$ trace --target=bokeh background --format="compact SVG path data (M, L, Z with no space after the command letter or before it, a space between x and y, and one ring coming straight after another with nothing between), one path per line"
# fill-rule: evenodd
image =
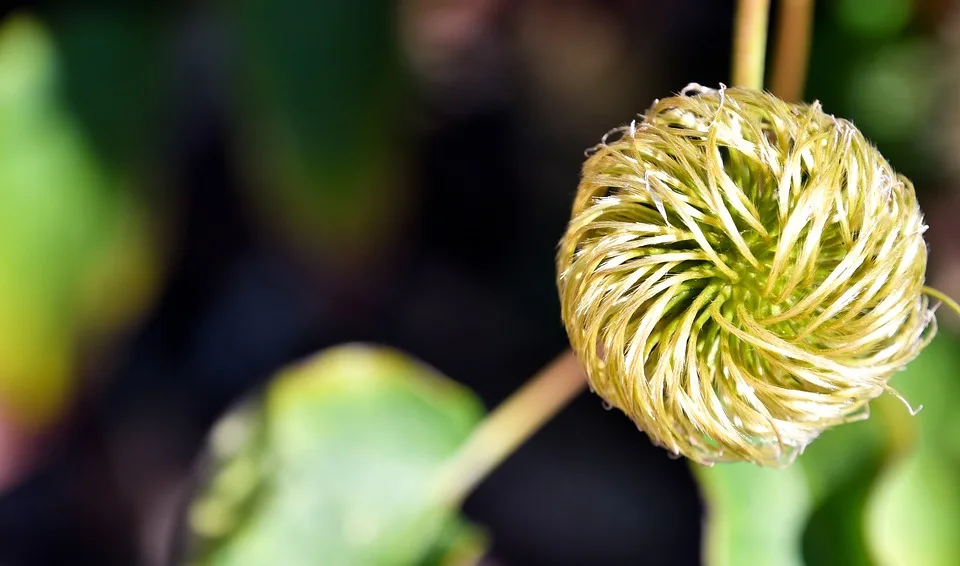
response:
M488 408L496 405L566 346L555 290L553 256L576 186L583 153L607 131L692 81L712 87L728 80L733 2L708 0L329 0L143 1L17 2L0 21L0 564L7 566L61 564L166 565L172 535L207 431L217 417L283 365L329 345L358 340L389 344L414 355L475 390ZM490 565L697 564L701 550L702 506L689 467L652 445L626 418L584 394L495 472L466 503L465 514L492 534ZM807 98L856 123L915 184L930 225L931 284L960 297L960 4L947 0L823 0L817 5Z

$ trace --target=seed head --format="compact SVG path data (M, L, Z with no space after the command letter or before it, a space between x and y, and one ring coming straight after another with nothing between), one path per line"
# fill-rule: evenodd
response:
M851 123L824 113L819 105L789 104L767 93L741 88L710 89L690 84L680 95L656 101L641 120L613 130L586 160L567 231L559 245L557 266L562 315L572 346L586 368L592 390L625 413L658 444L703 464L740 459L771 466L786 465L825 429L868 416L869 401L892 388L886 382L931 340L937 329L924 289L926 261L925 228L911 182L897 173Z

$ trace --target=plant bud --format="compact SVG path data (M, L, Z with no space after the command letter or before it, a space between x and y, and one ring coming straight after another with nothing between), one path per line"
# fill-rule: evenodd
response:
M558 246L557 269L563 320L572 346L586 369L592 390L625 413L660 446L703 464L743 460L770 466L785 466L826 428L867 417L870 401L891 388L887 381L931 340L937 329L924 288L926 257L923 220L911 182L897 173L852 123L824 113L819 104L790 104L767 93L741 88L711 89L691 84L678 96L656 101L642 119L611 131L586 159L567 231Z

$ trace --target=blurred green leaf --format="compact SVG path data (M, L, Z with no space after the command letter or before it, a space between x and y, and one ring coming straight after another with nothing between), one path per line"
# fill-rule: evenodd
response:
M705 534L704 563L711 566L799 566L803 564L801 553L801 534L810 509L810 496L802 470L796 465L783 469L762 468L751 464L737 463L705 467L694 464L694 471L709 507Z
M34 18L20 15L7 18L0 29L0 404L21 426L46 427L66 407L77 372L80 346L121 324L142 307L152 287L154 259L146 222L140 222L142 209L136 200L116 189L119 181L100 163L61 99L59 55L47 30Z
M862 475L863 470L875 467L877 461L881 459L886 449L886 441L883 423L875 413L872 418L838 427L824 432L816 441L809 445L798 459L798 464L803 468L812 497L815 502L822 502L853 479Z
M805 564L821 566L869 566L873 564L865 533L863 509L869 497L882 463L879 458L857 468L856 473L844 477L842 482L836 483L834 490L820 502L810 515L803 534L803 555ZM836 454L835 457L842 458L842 454Z
M403 202L399 171L399 127L404 117L396 3L385 0L358 0L350 2L316 2L301 0L241 0L228 8L239 42L238 70L241 87L235 89L240 114L242 161L253 184L248 193L268 224L296 246L307 248L313 257L319 251L334 257L351 259L383 241L399 217Z
M943 458L941 454L922 445L920 449L887 468L883 473L867 505L867 532L870 545L877 563L886 566L954 566L960 562L960 484L960 466Z
M846 116L857 123L874 142L901 142L918 143L936 110L937 102L938 61L939 49L935 41L924 38L920 39L902 40L875 48L853 67L848 77L847 102L850 111Z
M290 566L318 564L360 566L368 565L445 564L452 558L475 558L483 549L481 534L458 517L457 511L433 502L432 481L441 463L452 454L482 416L481 406L470 392L419 363L393 350L350 344L328 350L314 358L282 372L268 386L264 398L228 415L214 428L210 446L215 472L188 509L188 522L194 537L189 543L193 565L228 566L275 564Z
M807 565L867 566L871 564L864 534L863 508L887 451L882 420L875 414L871 419L838 427L826 432L807 448L796 464L802 468L813 498L814 505L803 531L803 558Z
M893 383L911 403L923 404L924 408L914 417L918 432L918 442L915 450L898 459L884 470L867 504L867 530L869 545L878 564L896 566L917 565L932 566L960 564L960 481L960 457L957 440L960 417L955 405L960 399L960 344L955 336L942 332L917 360L910 364L906 371L896 376Z
M852 33L859 36L870 37L881 37L895 35L900 32L909 24L913 7L913 0L836 0L832 5L839 23Z
M99 158L116 171L147 165L146 161L155 157L150 151L160 146L169 123L165 102L169 99L173 65L170 42L165 40L174 32L168 27L169 12L151 2L108 2L62 3L48 7L49 21L60 56L61 80L64 101L85 131Z
M462 519L455 519L445 522L443 529L436 538L435 542L426 555L420 562L420 566L466 566L476 564L487 549L487 541L486 533L474 525Z

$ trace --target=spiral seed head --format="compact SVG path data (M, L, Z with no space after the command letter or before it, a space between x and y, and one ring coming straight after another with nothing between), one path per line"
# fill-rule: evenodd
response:
M937 328L923 290L926 264L923 220L911 181L899 175L851 123L824 113L819 104L793 105L764 92L738 88L710 89L691 84L681 95L657 101L641 120L611 131L585 162L569 226L559 246L557 268L563 320L573 348L585 366L593 390L632 419L656 443L703 464L740 459L771 466L786 465L826 428L867 417L870 400L891 389L886 382L931 340Z

